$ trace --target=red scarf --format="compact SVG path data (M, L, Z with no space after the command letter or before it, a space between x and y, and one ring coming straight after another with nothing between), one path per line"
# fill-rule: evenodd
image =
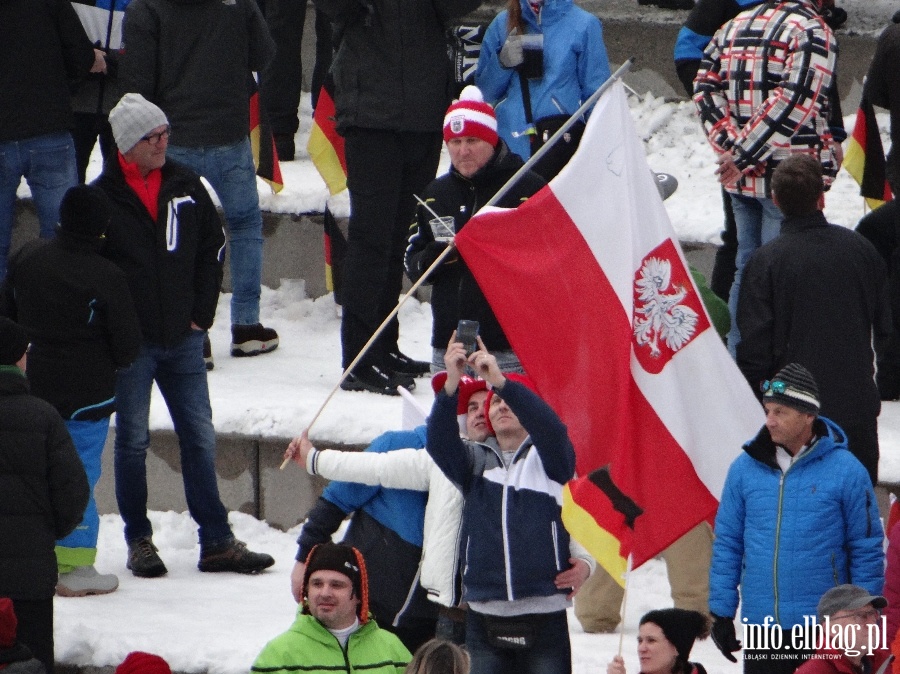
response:
M158 215L158 200L160 192L162 178L160 169L153 169L145 178L141 173L136 163L129 163L120 152L118 152L118 160L127 184L137 195L155 222Z

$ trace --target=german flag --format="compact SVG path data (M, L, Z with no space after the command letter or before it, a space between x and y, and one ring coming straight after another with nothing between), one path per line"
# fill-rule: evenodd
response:
M581 542L594 558L620 585L624 587L628 558L633 549L635 519L644 512L637 504L617 487L611 477L607 466L591 472L588 476L568 481L563 490L562 520L567 530L577 541Z
M250 114L250 138L256 174L269 184L274 193L280 192L284 186L272 131L260 102L259 90L255 77L250 76L251 83L249 104Z
M344 140L336 131L334 94L335 84L330 71L326 77L317 101L307 147L308 152L313 163L328 187L333 196L346 189L347 170L344 148Z
M865 199L869 207L874 210L893 198L886 176L886 164L884 151L872 104L864 93L858 110L852 135L848 144L844 165L847 170L860 186L860 193Z

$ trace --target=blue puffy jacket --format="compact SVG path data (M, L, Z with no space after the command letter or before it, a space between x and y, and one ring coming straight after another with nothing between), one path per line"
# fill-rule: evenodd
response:
M600 20L567 0L545 0L540 15L536 16L527 0L520 0L527 34L543 33L543 78L529 80L533 120L560 114L570 115L610 77L610 70ZM492 21L483 38L476 75L476 84L482 90L485 100L495 106L499 133L510 149L526 160L531 156L529 136L523 134L527 129L519 76L516 70L503 68L499 62L499 53L507 37L507 20L508 12L504 10Z
M803 622L803 616L814 616L820 596L828 589L847 582L859 585L875 596L881 594L884 578L883 532L875 497L867 472L847 448L845 432L833 422L821 416L813 425L818 441L783 474L775 461L775 446L765 426L756 437L744 446L745 453L735 460L729 470L716 520L710 580L710 611L717 616L735 617L740 595L743 619L758 625L769 615L784 629Z

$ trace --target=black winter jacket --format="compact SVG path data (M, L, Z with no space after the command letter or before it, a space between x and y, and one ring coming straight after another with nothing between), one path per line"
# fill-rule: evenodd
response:
M32 393L52 404L65 419L96 420L107 417L113 412L116 370L130 364L137 356L141 341L141 332L124 272L99 254L99 242L80 239L61 229L56 239L32 241L11 258L1 297L3 313L24 327L32 343L29 354L27 374Z
M881 256L887 267L891 313L895 332L900 329L900 205L895 199L872 211L862 218L857 226L856 231L870 241Z
M23 600L43 600L53 597L58 576L55 549L56 540L69 534L80 523L88 501L89 489L84 467L60 416L50 404L30 394L25 376L15 366L0 366L0 508L0 596Z
M162 182L158 202L158 217L155 223L136 194L127 184L116 156L112 155L105 163L103 173L94 183L105 191L111 202L111 220L102 254L124 270L145 341L165 347L173 347L191 332L191 321L206 330L213 324L223 274L225 239L220 219L205 188L196 174L174 161L168 159L162 169Z
M139 93L163 109L172 127L171 145L193 147L226 145L236 143L247 137L249 128L250 72L264 70L274 56L275 45L255 0L132 0L126 12L123 28L124 54L119 67L122 91Z
M489 350L510 350L510 345L483 293L462 259L454 251L431 276L433 325L432 342L433 348L445 348L460 319L477 320L480 325L480 335ZM504 142L499 140L494 156L482 169L470 178L465 178L454 169L433 181L425 190L424 200L439 216L454 216L456 233L461 231L472 215L493 197L524 163L520 157L508 149ZM419 205L405 257L407 274L415 283L437 256L432 254L434 239L429 221L435 217L426 209ZM539 176L529 170L495 206L514 208L541 189L547 183Z
M884 29L877 42L875 54L869 68L864 91L871 103L890 110L890 120L891 149L887 159L888 178L895 192L900 190L900 77L897 72L897 65L900 60L900 25L895 23Z
M441 130L444 116L454 91L454 79L445 32L448 22L477 8L481 0L315 0L316 8L334 21L340 44L332 65L336 91L335 100L338 131L353 127L419 132L436 132Z
M743 272L737 316L741 337L737 350L737 363L752 388L759 396L759 385L790 362L800 363L810 371L818 384L822 414L842 426L873 422L880 411L880 400L874 377L873 335L877 344L890 333L890 310L888 305L885 265L875 248L861 235L839 226L829 224L820 211L811 216L785 218L780 235L761 247L752 255Z
M67 131L73 122L67 78L78 78L87 76L94 62L93 48L69 0L0 0L0 30L3 42L0 53L0 143Z

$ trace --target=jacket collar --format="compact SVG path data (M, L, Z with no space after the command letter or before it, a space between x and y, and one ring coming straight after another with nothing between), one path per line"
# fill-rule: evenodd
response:
M821 210L805 216L794 216L785 218L782 224L781 233L798 232L830 226Z
M12 395L25 393L29 392L28 382L23 372L17 366L10 366L0 365L0 395Z
M829 452L839 448L847 446L846 436L840 427L825 417L820 416L813 422L813 431L816 439L806 454L820 457ZM755 437L744 445L743 449L753 458L770 467L778 469L778 465L775 459L776 446L772 439L767 427L763 426Z

